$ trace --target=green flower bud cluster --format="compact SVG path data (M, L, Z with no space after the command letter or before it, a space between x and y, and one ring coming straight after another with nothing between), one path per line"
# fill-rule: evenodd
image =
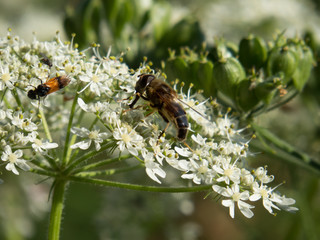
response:
M205 51L205 46L203 46L199 54L188 48L182 48L180 56L176 56L176 52L169 49L169 58L162 66L168 77L168 79L177 79L182 80L186 83L191 83L198 89L202 89L205 95L210 96L215 96L216 88L212 80L213 76L213 62L207 59L208 52ZM197 79L197 81L194 80Z
M231 105L238 111L243 113L254 112L258 109L266 109L268 106L281 103L289 93L301 91L305 85L310 75L314 60L312 50L307 46L303 40L286 38L282 34L267 44L261 37L250 35L240 41L239 46L225 41L219 40L213 48L208 50L202 49L200 53L190 50L183 49L178 57L173 52L165 64L164 70L170 79L178 78L186 82L191 82L199 88L203 89L206 96L210 96L217 97Z

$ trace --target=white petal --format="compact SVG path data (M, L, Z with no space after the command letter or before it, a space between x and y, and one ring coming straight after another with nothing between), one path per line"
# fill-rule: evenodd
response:
M86 103L84 102L82 98L78 98L77 102L81 109L85 111L86 112L88 112L88 107Z
M19 173L15 167L16 166L12 163L8 163L6 166L6 168L8 171L12 171L14 174L19 175Z
M176 152L180 155L184 157L190 157L192 154L190 151L179 147L176 147L174 148Z
M254 208L255 207L251 205L242 201L238 201L238 207L241 212L245 217L250 218L255 214L250 210L250 208Z
M194 178L194 174L192 173L190 174L185 174L181 175L181 178L186 179L193 179Z
M87 139L87 140L82 141L72 145L70 148L73 149L79 148L83 150L85 150L89 148L91 144L91 140Z
M149 177L153 180L159 183L160 185L161 183L161 182L156 176L152 170L148 168L146 168L146 172Z
M99 142L95 141L95 145L96 151L99 151L101 148L101 144L100 146Z
M250 196L249 199L251 201L256 201L260 199L261 197L261 195L259 194L254 194Z
M98 96L100 96L100 90L98 86L98 85L93 83L92 85L91 83L90 90L96 94Z
M21 160L17 162L17 166L20 168L25 171L29 171L30 170L30 166L27 164L25 160Z
M234 211L235 207L234 206L234 202L231 200L223 200L222 203L223 206L228 207L229 207L229 213L232 218L234 218Z
M7 144L4 148L4 152L9 155L12 153L11 147L8 145Z
M48 142L44 144L44 147L47 149L51 149L59 147L58 146L58 144L56 143L52 143Z
M227 189L223 187L217 185L213 185L212 187L214 191L223 196L227 197L231 197L233 193L232 193L231 189Z

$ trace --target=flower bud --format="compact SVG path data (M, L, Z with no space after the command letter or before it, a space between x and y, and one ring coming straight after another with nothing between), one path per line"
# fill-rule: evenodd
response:
M217 63L214 64L213 69L213 79L214 83L218 90L225 94L233 99L234 99L235 95L236 86L239 82L245 78L245 72L242 66L239 61L235 58L233 57L229 57L231 58L225 58L220 59Z
M188 65L186 61L181 57L175 57L167 60L165 64L165 73L167 74L168 78L173 80L178 78L184 81L185 81L186 77L188 77L189 73Z
M212 77L213 69L213 63L209 61L200 61L198 60L191 63L190 64L190 74L192 78L192 81L197 89L203 89L204 93L207 97L211 96L213 97L215 96L216 88L214 85Z
M283 78L283 84L287 84L293 75L296 69L298 63L297 58L297 54L294 48L290 48L287 46L283 46L285 47L277 48L273 49L270 54L268 59L267 66L267 74L270 76L278 75L282 73L284 75Z
M250 79L244 79L244 80L240 82L237 86L236 93L236 105L246 112L250 110L259 103L260 100L257 97L254 90L255 86L256 83Z
M298 59L298 65L292 77L295 88L299 91L301 91L309 78L313 64L313 54L311 50L308 46L304 46L298 45L296 48Z
M267 49L266 44L262 38L253 36L254 35L250 35L250 36L241 40L239 46L239 59L242 64L246 69L250 69L254 67L256 69L260 69L263 65L267 58Z
M277 77L273 78L271 78L266 80L266 81L260 83L255 87L254 92L257 98L260 100L264 101L265 103L269 104L274 96L275 93L277 88L281 83L281 79Z

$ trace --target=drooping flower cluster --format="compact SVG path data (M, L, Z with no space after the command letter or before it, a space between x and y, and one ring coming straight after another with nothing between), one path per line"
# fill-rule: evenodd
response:
M159 137L165 124L158 114L151 114L153 110L145 100L139 100L137 109L129 110L127 105L131 102L138 76L143 73L149 73L161 78L160 74L151 69L147 63L143 63L137 70L131 70L121 61L121 57L111 57L110 50L106 56L101 58L98 47L94 46L81 52L69 42L63 44L58 35L53 42L40 42L35 37L32 43L27 43L9 32L6 38L0 38L0 124L0 150L1 160L6 163L6 169L18 175L18 169L26 170L43 168L48 171L52 165L56 165L60 161L70 167L69 176L80 171L83 163L93 159L86 159L102 153L109 157L115 155L120 156L129 155L125 160L137 160L150 178L158 183L165 178L171 166L182 179L189 179L196 185L202 184L212 186L212 191L223 197L222 204L229 208L230 216L234 218L235 203L246 218L253 215L251 202L261 199L265 208L272 214L274 209L297 210L292 205L296 201L278 194L275 189L266 185L273 181L273 176L268 176L265 167L250 171L243 167L243 163L249 154L248 146L249 142L240 136L241 130L237 130L237 121L225 114L221 108L217 109L198 93L194 93L191 85L185 95L183 86L178 90L178 85L174 86L185 105L189 122L189 134L185 145L175 140L176 128L170 127L165 136ZM27 97L27 92L34 89L40 84L55 76L66 76L71 82L62 90L39 100L32 100Z

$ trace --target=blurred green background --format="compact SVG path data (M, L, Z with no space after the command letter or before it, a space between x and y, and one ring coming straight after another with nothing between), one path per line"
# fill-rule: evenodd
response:
M110 44L115 55L129 47L131 50L125 55L125 61L132 67L136 67L146 55L152 60L155 68L161 68L161 60L166 60L169 56L167 48L178 50L184 46L200 48L203 40L209 45L214 43L214 39L221 37L236 44L251 32L269 41L275 32L285 30L285 35L292 37L296 35L303 36L307 32L311 32L315 40L315 49L319 49L320 25L320 3L316 0L274 0L266 1L248 0L234 1L230 0L166 1L147 0L133 1L104 1L94 0L90 1L76 0L70 1L13 0L0 2L0 36L5 37L8 26L13 29L13 33L28 41L32 40L34 31L39 40L51 40L58 29L66 40L74 31L77 35L75 41L83 48L94 42L101 42L101 51L106 52ZM237 211L235 220L229 218L228 209L211 198L203 199L206 193L188 194L160 194L111 189L81 184L70 184L67 195L61 239L181 239L189 240L196 239L242 240L255 239L320 239L320 199L319 174L259 152L250 162L251 167L268 165L268 173L275 176L276 184L286 181L280 188L281 192L296 199L299 210L295 215L282 211L275 217L266 212L260 205L256 205L255 216L248 220ZM0 239L16 240L23 239L46 239L50 205L48 198L50 180L40 183L43 179L24 172L18 177L4 171L0 177L6 181L0 185ZM275 134L316 159L320 157L320 125L319 94L320 90L319 69L315 67L310 80L301 95L281 108L264 115L257 121L263 126L267 127ZM144 182L146 178L144 170L129 178L124 174L121 179L127 182Z

